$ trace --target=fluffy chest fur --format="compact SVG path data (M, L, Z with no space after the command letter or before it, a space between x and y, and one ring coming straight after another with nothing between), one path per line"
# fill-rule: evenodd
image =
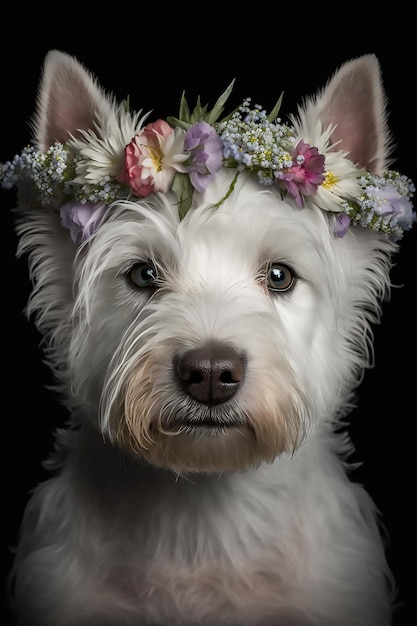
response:
M198 624L274 624L278 618L284 624L332 623L336 615L340 624L368 624L375 613L382 619L388 607L382 603L379 590L388 572L380 549L372 502L364 491L347 480L334 448L342 452L343 444L325 431L310 438L294 458L281 458L270 465L239 474L175 476L169 471L156 469L122 456L110 446L102 446L94 432L85 427L81 433L66 434L67 461L64 471L39 489L26 514L27 531L33 523L32 536L57 575L48 583L48 593L57 605L51 615L74 613L74 620L85 620L85 607L89 606L87 623L134 624L139 612L143 623ZM70 588L78 598L77 604L61 602L64 590ZM360 600L364 583L373 588L363 604ZM39 556L27 558L25 570L29 573ZM36 583L41 590L46 583L39 571ZM355 573L359 566L363 574L359 580ZM375 570L382 572L376 586ZM42 527L34 522L44 517ZM25 541L22 550L31 548ZM346 621L346 606L351 607Z

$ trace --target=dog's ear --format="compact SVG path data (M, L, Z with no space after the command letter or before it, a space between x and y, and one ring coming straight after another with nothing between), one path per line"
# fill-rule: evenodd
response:
M59 209L52 204L41 206L31 197L32 187L23 185L19 192L19 204L16 210L16 231L19 239L17 255L28 254L31 278L34 286L27 305L27 314L34 317L35 324L43 337L47 350L48 361L56 375L58 387L66 388L66 373L70 336L69 332L74 296L74 262L78 248L62 225ZM74 58L54 49L46 55L38 92L37 107L33 120L34 139L40 151L45 151L57 141L65 142L72 136L77 137L79 130L93 129L98 118L104 123L112 113L113 101L99 86L93 76Z
M37 109L33 122L36 143L41 151L48 149L56 141L64 143L72 136L77 137L79 130L85 130L92 129L97 120L105 121L111 113L112 107L112 101L98 84L95 78L73 57L57 50L52 50L46 55L38 94Z
M323 131L330 126L334 128L330 140L335 150L343 150L349 153L350 160L373 174L380 175L389 164L388 160L391 147L391 139L387 124L386 98L383 88L380 67L376 55L369 54L347 62L330 79L324 89L300 108L300 117L308 128L304 130L307 137L311 132L316 120L320 120Z

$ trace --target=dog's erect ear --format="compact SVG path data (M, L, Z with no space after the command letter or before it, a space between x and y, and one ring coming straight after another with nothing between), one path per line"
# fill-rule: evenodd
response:
M330 125L335 127L331 136L331 143L335 145L335 150L343 150L349 153L350 160L373 174L380 175L389 164L388 160L391 141L387 125L386 97L383 88L379 63L375 55L369 54L347 62L334 74L323 90L305 104L303 117L309 127L319 118L324 130Z
M46 150L56 141L65 143L71 135L76 137L80 129L87 130L93 128L96 119L105 120L110 116L112 108L111 100L100 87L94 77L73 57L57 50L52 50L45 57L42 77L39 89L37 108L33 124L35 132L35 138L40 150Z

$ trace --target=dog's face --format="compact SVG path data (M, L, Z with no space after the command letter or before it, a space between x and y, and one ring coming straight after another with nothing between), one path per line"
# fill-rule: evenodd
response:
M134 455L177 472L242 470L293 452L320 421L338 420L351 400L352 392L369 360L370 323L378 319L380 301L388 292L390 259L397 246L380 231L351 226L343 237L335 237L330 213L315 203L301 206L276 186L263 186L246 170L235 179L235 171L221 167L205 190L195 191L190 209L180 219L177 197L173 191L120 200L111 205L95 234L80 247L70 240L55 211L33 217L22 202L18 231L22 238L21 251L29 251L37 284L28 310L37 312L39 328L48 338L51 358L68 405L82 410L108 439ZM318 122L332 129L339 150L344 119L339 109L349 108L347 141L343 145L361 166L376 171L384 167L386 133L376 61L366 57L352 78L353 66L344 68L323 93L307 103L297 128L314 141ZM111 117L115 104L100 91L81 65L65 55L54 53L46 66L36 126L38 144L45 149L56 140L63 141L79 128L92 133L97 115ZM369 94L369 109L362 98L357 113L357 133L352 127L353 101L344 104L345 96L359 80L358 92Z
M195 205L180 222L173 198L155 197L145 206L133 202L113 209L112 216L101 226L85 254L80 254L78 270L76 320L70 351L75 396L100 413L100 427L105 435L134 454L177 471L244 469L284 453L292 454L313 424L334 414L352 383L351 333L358 327L353 306L367 277L368 257L362 257L361 234L336 240L320 210L301 210L290 205L271 189L259 190L259 184L247 175L240 178L233 194L216 210L212 204L227 191L232 175L224 170L205 194L195 198Z

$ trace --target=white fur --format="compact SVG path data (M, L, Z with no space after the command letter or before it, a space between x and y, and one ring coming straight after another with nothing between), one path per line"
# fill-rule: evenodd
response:
M19 254L28 253L35 286L28 309L46 339L46 353L57 378L57 389L71 413L70 427L57 435L57 450L50 464L53 476L37 488L26 509L12 577L15 607L21 626L387 626L391 623L392 584L373 502L361 487L349 481L345 470L351 448L347 435L337 432L354 401L354 390L372 359L371 324L379 321L381 300L388 296L391 255L397 248L380 234L352 227L344 238L333 237L324 211L300 208L242 173L232 194L218 209L211 208L228 190L233 173L222 170L180 223L174 201L169 194L115 206L92 240L77 250L54 213L18 213ZM197 405L180 389L173 365L184 352L213 343L232 347L245 358L244 380L234 398L209 410ZM91 120L98 109L103 116L113 105L78 62L55 50L48 55L37 117L37 141L45 147L56 134L47 114L57 75L62 89L80 89L91 106ZM374 120L378 168L386 158L386 130L377 59L365 57L344 67L323 92L300 109L301 125L333 113L332 89L340 90L360 73L375 95L366 114ZM129 265L144 258L153 261L160 274L160 291L152 295L131 288L124 275ZM208 412L217 419L233 422L236 426L194 436L169 432L173 419L200 418ZM287 263L298 275L294 290L285 294L270 293L265 284L265 266L273 261Z

